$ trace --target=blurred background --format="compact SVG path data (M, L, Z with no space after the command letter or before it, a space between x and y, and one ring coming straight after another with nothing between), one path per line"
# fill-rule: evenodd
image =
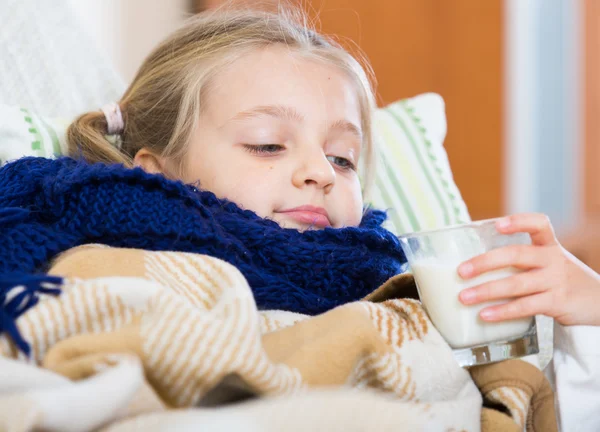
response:
M529 211L544 212L551 217L561 241L573 252L600 271L600 148L600 118L600 0L303 0L302 5L317 19L321 32L337 34L357 44L367 55L375 71L380 106L425 92L438 92L446 102L448 133L445 143L455 178L473 218L482 219L512 213ZM174 0L70 0L101 50L106 52L124 79L130 80L146 54L189 15L227 3L240 3L262 7L276 7L276 1Z

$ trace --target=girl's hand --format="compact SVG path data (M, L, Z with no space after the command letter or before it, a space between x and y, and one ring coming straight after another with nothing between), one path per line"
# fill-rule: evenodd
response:
M460 276L466 280L490 271L512 266L525 271L516 275L463 290L459 297L462 304L469 305L504 299L514 299L505 304L486 308L481 311L480 317L487 321L500 321L532 316L541 314L555 318L561 325L600 325L600 276L568 252L558 243L551 224L547 216L539 214L521 214L499 219L495 226L500 233L507 234L525 232L531 235L532 245L521 245L509 246L490 251L461 264L458 270Z

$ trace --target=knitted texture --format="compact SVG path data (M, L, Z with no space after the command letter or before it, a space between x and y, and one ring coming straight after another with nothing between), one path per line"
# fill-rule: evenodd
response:
M217 199L214 194L137 169L127 169L118 165L88 164L67 158L52 160L40 158L24 158L0 168L0 274L43 272L51 259L61 252L82 244L100 243L116 247L201 253L225 260L238 268L247 279L260 309L279 309L309 314L318 314L342 304L360 299L394 275L402 272L406 261L397 237L380 226L385 219L385 213L374 210L367 211L358 227L303 231L281 228L276 222L263 218L228 201Z

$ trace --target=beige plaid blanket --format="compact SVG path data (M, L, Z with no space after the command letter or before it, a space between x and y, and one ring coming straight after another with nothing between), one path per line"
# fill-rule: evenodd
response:
M53 264L50 273L66 277L61 296L44 298L16 322L33 351L30 359L18 352L9 337L0 334L0 431L54 430L59 431L159 431L163 430L250 431L371 431L492 431L556 431L552 392L540 371L525 362L505 362L468 371L458 367L449 348L416 300L396 298L413 282L408 277L396 277L364 301L344 305L319 316L310 317L284 311L258 311L246 280L237 269L218 259L196 254L119 249L93 245L67 251Z

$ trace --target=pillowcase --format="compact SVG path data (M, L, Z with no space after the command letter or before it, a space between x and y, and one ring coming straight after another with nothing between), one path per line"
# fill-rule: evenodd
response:
M67 154L66 137L66 131L70 121L66 119L50 118L42 116L32 110L0 104L0 166L8 161L17 159L26 156L34 156L51 158Z
M400 100L376 111L373 125L378 143L379 157L371 203L373 207L388 210L387 228L398 235L418 231L434 229L470 221L468 210L455 183L443 143L446 135L446 122L444 101L438 94L428 93L411 98Z
M397 234L437 228L469 221L469 215L466 206L454 181L443 143L446 133L446 123L443 98L436 94L430 93L398 101L376 111L374 118L374 129L378 137L379 157L372 197L370 203L373 207L388 210L387 228ZM0 163L26 156L56 157L67 153L65 134L70 120L44 117L29 109L0 105Z

